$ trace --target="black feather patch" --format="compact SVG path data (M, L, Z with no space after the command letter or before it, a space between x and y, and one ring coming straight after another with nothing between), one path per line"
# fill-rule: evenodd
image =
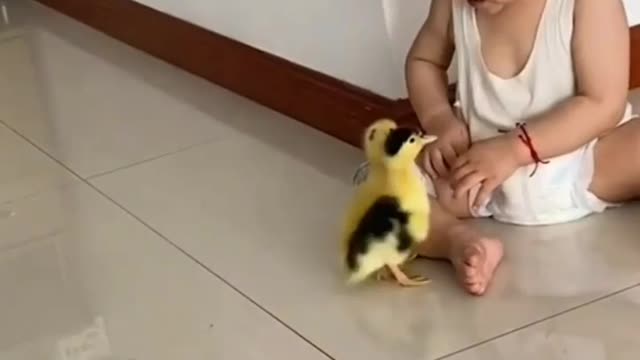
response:
M397 250L404 251L408 250L412 243L412 239L406 230L406 226L408 221L408 214L402 210L398 201L395 197L386 196L378 199L369 209L365 214L361 221L349 240L349 244L346 258L347 266L352 272L358 268L357 257L367 252L371 241L376 240L380 240L390 233L395 232L398 239Z
M376 129L372 129L369 134L368 139L369 141L373 141L375 137L376 131Z
M385 153L389 156L394 156L399 152L403 145L412 135L416 134L416 131L410 128L405 127L401 127L395 129L390 133L385 142Z

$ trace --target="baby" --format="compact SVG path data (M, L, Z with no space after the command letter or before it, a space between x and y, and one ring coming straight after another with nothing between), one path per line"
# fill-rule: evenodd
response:
M409 95L423 128L440 139L426 149L421 162L428 177L429 192L434 196L431 240L419 251L424 257L450 259L463 287L472 294L481 295L485 292L503 255L500 239L487 237L462 219L469 218L490 217L503 222L522 225L544 225L572 221L640 197L640 120L635 120L627 100L630 67L629 29L622 0L433 0L430 12L409 53L406 66ZM454 68L457 86L456 106L451 106L447 97L447 72L455 50L457 63Z

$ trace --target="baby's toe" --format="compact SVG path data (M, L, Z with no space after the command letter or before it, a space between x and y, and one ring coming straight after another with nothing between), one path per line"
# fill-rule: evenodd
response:
M483 295L485 290L485 285L481 283L476 283L476 284L472 286L468 289L471 294L476 295Z

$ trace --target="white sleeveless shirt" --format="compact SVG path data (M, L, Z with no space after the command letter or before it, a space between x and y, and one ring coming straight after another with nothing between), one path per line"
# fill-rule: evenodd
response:
M522 71L512 78L504 79L490 72L484 61L475 10L466 0L451 0L457 65L457 101L460 110L469 127L472 142L500 135L500 130L509 130L528 119L548 110L576 94L575 78L571 48L574 16L574 0L547 0L540 20L531 54ZM598 212L614 204L608 204L595 197L588 189L593 175L595 140L574 152L550 159L548 164L540 164L534 176L530 177L535 165L519 169L501 186L495 191L489 203L475 215L480 216L492 216L500 221L525 225L535 225L556 223L574 220L594 212ZM631 107L628 103L626 113L621 123L632 118Z

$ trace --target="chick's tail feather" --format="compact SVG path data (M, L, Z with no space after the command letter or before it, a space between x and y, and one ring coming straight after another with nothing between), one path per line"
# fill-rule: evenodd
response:
M389 265L393 266L402 264L409 257L410 245L411 241L402 224L400 219L389 219L392 224L393 229L381 237L375 239L370 243L366 253L357 255L357 263L356 268L351 270L347 279L347 284L354 285L363 281L371 275Z

